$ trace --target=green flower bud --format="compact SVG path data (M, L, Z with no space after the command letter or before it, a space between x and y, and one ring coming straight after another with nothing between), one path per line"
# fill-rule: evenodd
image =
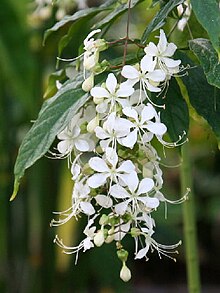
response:
M118 258L123 262L126 262L128 257L128 251L126 251L126 250L122 248L123 249L118 250L117 253Z

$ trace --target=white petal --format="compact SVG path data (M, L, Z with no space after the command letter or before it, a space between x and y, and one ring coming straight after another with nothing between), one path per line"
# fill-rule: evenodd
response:
M101 186L105 184L106 180L109 176L109 174L93 174L92 176L88 178L87 182L90 187L92 188L96 188Z
M154 181L150 178L144 178L140 183L137 193L138 195L147 193L148 192L154 187Z
M156 135L164 135L162 134L166 133L167 129L166 125L162 123L157 122L153 122L149 121L147 125L146 126L146 127L148 130Z
M130 79L134 79L139 78L139 73L137 69L132 66L128 65L125 65L122 69L121 75L125 77L126 78Z
M127 107L122 110L124 114L128 117L133 118L137 123L138 119L138 114L136 110L130 107Z
M127 178L128 179L127 183L128 187L132 194L133 193L136 191L136 190L138 186L139 182L139 180L136 172L134 171L130 173Z
M95 198L97 203L101 206L105 208L110 208L113 204L113 203L112 199L108 196L99 194L99 196L98 194Z
M68 152L72 149L71 144L70 145L69 141L64 140L64 141L59 142L57 146L58 151L62 154L66 154Z
M135 171L135 165L131 162L133 161L128 160L123 162L122 163L118 169L117 167L117 172L121 172L130 173L133 171Z
M140 259L146 256L147 253L149 249L149 245L144 248L140 250L138 250L140 251L136 254L135 259Z
M95 128L95 133L98 138L101 139L105 139L110 137L109 134L107 134L105 130L102 128L98 126Z
M158 49L156 45L152 42L150 42L146 48L144 50L146 54L146 55L151 56L157 56L158 53Z
M109 91L111 94L115 93L116 88L117 84L117 80L113 73L109 73L111 74L108 74L108 76L106 80L106 86Z
M108 101L103 101L103 102L97 105L96 107L96 111L99 113L105 113L107 110L108 105Z
M157 114L153 106L149 104L146 107L145 105L141 113L141 124L143 124L145 122L150 120L156 116Z
M145 85L150 92L159 92L162 90L158 87L154 86L150 83L151 82L145 81Z
M124 189L121 185L117 184L114 184L116 185L111 186L110 191L110 193L113 197L121 199L125 198L129 198L130 196L128 192L127 192L125 188Z
M125 137L118 139L118 142L122 145L126 147L128 147L132 149L133 149L134 146L137 141L137 129L135 129L131 132Z
M163 54L165 52L167 45L167 39L165 34L163 30L161 28L160 31L160 36L159 41L157 46L159 50L159 52Z
M90 159L89 162L89 166L94 170L98 172L109 172L109 169L105 161L102 159L98 157L94 157Z
M153 71L155 67L156 63L156 61L153 61L153 57L146 55L141 59L140 65L142 72L145 73L151 71Z
M167 67L171 67L171 68L179 66L181 62L181 60L174 60L170 58L163 57L162 59L165 64Z
M101 98L105 97L109 97L110 95L109 93L105 88L101 87L95 87L93 88L92 88L90 92L93 97Z
M163 71L159 69L157 69L153 71L148 73L147 76L147 78L153 81L157 82L164 81L166 77L166 73Z
M118 156L116 152L113 148L108 147L107 149L106 147L106 154L105 152L106 158L110 164L114 167L116 167L118 160Z
M125 87L125 85L121 85L118 90L116 94L117 94L117 97L127 97L131 96L134 92L134 88L131 86L126 85Z
M177 48L177 46L173 43L169 43L167 46L167 47L164 53L164 56L170 57L173 56Z
M79 138L75 141L75 145L78 150L84 152L84 151L88 151L90 147L89 146L88 142L85 140Z
M80 205L81 209L85 214L90 215L94 214L95 212L95 210L91 203L87 202L81 202Z
M115 212L119 215L123 215L126 211L128 207L129 201L128 199L127 201L125 201L121 203L115 205Z
M137 199L144 203L146 207L152 209L156 209L159 205L160 202L159 201L157 198L147 197L140 197Z
M128 232L130 228L130 222L125 223L127 224L122 224L117 227L116 226L114 237L115 241L119 241L123 239L123 238L126 234L126 232Z

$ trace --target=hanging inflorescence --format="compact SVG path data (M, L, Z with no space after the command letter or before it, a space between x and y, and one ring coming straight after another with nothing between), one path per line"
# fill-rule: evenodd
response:
M62 212L56 212L57 219L52 220L51 225L56 226L64 224L72 218L78 219L83 214L89 219L83 232L85 237L77 247L67 247L57 235L54 240L67 254L76 253L76 261L80 250L86 251L95 246L100 246L106 243L115 242L118 256L122 263L122 268L120 274L121 280L128 281L131 277L131 273L126 264L128 253L123 245L123 239L130 236L134 239L135 247L135 259L148 258L148 251L156 250L160 258L163 254L175 260L170 254L177 253L176 248L181 244L165 245L157 243L154 238L155 223L151 213L157 209L161 202L170 203L180 203L186 200L189 190L180 200L174 201L167 200L161 190L163 186L163 175L160 165L160 158L151 141L155 138L165 147L175 147L185 142L185 133L181 134L178 141L173 143L165 141L164 136L167 132L167 126L161 122L159 110L163 109L165 105L158 105L151 97L152 93L160 93L168 87L168 81L182 70L181 61L172 58L176 50L176 44L168 43L164 31L160 30L159 40L157 45L151 42L143 49L144 55L139 64L133 65L124 65L118 73L109 72L105 82L94 86L94 77L102 66L99 62L100 52L108 48L108 44L105 40L92 38L101 30L97 30L90 33L84 41L83 65L84 79L82 86L83 90L90 92L91 98L74 116L67 127L57 136L59 140L56 157L67 158L74 183L72 194L72 203L69 209Z

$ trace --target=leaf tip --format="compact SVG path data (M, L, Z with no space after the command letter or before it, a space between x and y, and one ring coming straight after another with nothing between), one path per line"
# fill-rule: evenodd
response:
M14 185L14 189L12 194L9 200L9 201L13 201L15 198L18 192L19 188L19 184L18 180L15 180Z

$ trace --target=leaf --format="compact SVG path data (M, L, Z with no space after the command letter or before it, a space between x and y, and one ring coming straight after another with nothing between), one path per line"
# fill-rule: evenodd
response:
M216 51L217 51L219 60L220 60L220 12L219 1L215 0L191 0L191 2L192 8L198 20L205 29L207 32L209 36L213 46Z
M146 43L147 40L151 32L152 32L158 29L163 26L168 15L176 6L181 4L185 1L183 0L171 0L173 1L168 1L167 4L162 7L153 19L148 25L145 30L142 36L141 41L143 44Z
M213 130L218 140L220 140L220 90L217 88L210 85L207 81L204 73L201 67L199 66L195 68L194 63L183 53L179 53L178 57L185 61L184 62L188 64L193 67L189 70L188 75L182 76L183 83L184 83L188 92L189 99L191 104L200 116L206 119L209 124Z
M164 98L163 103L165 103L165 110L161 112L161 121L166 124L166 125L168 129L168 133L172 141L177 141L179 138L179 136L182 136L184 132L188 133L189 125L189 116L188 107L186 102L183 98L178 84L176 80L173 78L170 82L168 91L167 92L165 99Z
M98 7L96 7L80 10L74 13L73 15L69 16L65 16L62 20L58 22L51 28L45 31L43 43L45 44L46 39L54 32L58 30L65 25L70 22L73 22L79 20L83 18L91 18L98 14L100 12L110 9L111 5L117 1L109 0L104 4Z
M38 118L29 131L26 135L20 147L18 155L16 161L14 171L15 179L14 186L14 190L10 200L14 199L18 191L20 181L24 174L25 170L31 166L39 159L48 151L56 136L68 123L81 106L86 102L88 98L88 94L84 92L81 88L75 88L71 83L66 86L61 90L52 98L52 102L46 102L39 114Z
M210 84L219 88L220 88L220 64L218 60L218 56L212 45L210 41L206 39L205 39L200 38L189 41L190 50L191 49L197 57L200 62L202 66L207 79Z
M51 74L49 77L47 88L44 94L44 98L47 99L53 96L57 91L56 81L60 81L64 80L65 76L65 71L62 69L58 71Z
M92 27L92 29L96 29L101 28L108 24L113 22L121 15L128 10L129 6L129 5L128 1L124 1L126 2L119 5L119 6L114 9L113 10L113 11L106 16L99 22ZM132 0L130 6L131 9L140 3L144 1L145 0Z

